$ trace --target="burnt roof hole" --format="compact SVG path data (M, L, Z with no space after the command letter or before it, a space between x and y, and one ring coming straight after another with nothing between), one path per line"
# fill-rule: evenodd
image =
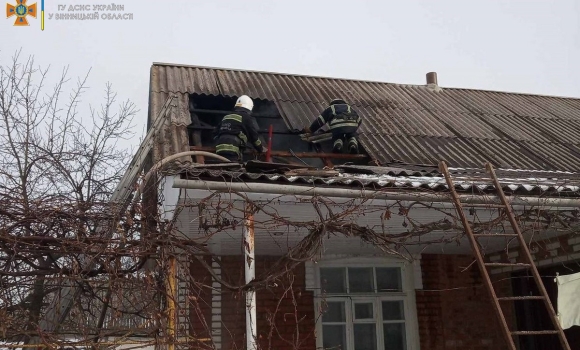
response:
M224 116L233 110L237 97L204 95L192 94L189 100L189 107L192 122L188 127L189 140L190 145L194 145L194 135L197 130L202 147L215 146L215 140L213 140L213 130L219 123ZM268 145L268 131L271 124L273 128L272 150L300 152L313 152L308 143L304 142L296 135L291 134L289 128L282 117L276 105L273 101L262 99L253 99L254 105L253 114L260 130L261 139L264 144ZM316 158L308 158L302 160L309 165L322 168L324 165L320 159ZM273 162L286 163L301 163L300 160L293 158L283 158L273 157ZM250 155L244 155L244 161L252 160L254 158Z
M303 152L317 152L316 146L319 152L332 153L332 141L327 141L314 145L301 140L299 135L291 133L289 126L281 115L275 103L270 100L253 98L254 105L253 114L260 130L261 139L264 144L268 146L268 132L270 125L273 127L272 150L298 153ZM233 110L237 96L220 96L191 94L189 100L189 107L192 123L188 126L189 144L205 147L216 146L213 137L213 131L224 116ZM295 163L300 164L304 163L321 169L325 165L320 158L306 158L298 159L294 157L273 157L272 161L280 163ZM361 159L351 160L332 159L334 165L349 163L360 165L367 165L368 160ZM244 161L253 159L251 155L244 155ZM362 153L366 153L359 142L359 148ZM194 142L197 137L198 143Z

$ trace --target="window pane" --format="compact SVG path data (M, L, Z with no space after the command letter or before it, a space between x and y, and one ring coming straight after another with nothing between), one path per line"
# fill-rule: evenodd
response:
M322 317L322 322L345 322L346 317L345 316L345 306L344 302L327 302L326 308Z
M343 350L347 349L346 346L346 333L344 325L323 325L323 345L324 349L330 349Z
M383 324L384 340L385 346L385 350L406 350L406 344L405 327L404 323L394 323L392 324Z
M373 319L373 303L356 303L355 306L355 319Z
M376 350L376 324L354 324L354 338L355 350Z
M374 292L374 285L373 280L374 280L372 268L348 268L349 286L349 290L351 293L355 293Z
M377 286L378 292L398 292L402 291L402 287L401 272L400 268L376 268L377 282Z
M404 320L404 314L403 301L382 301L382 308L383 320L386 321L400 320Z
M320 268L321 280L321 286L323 291L327 293L346 293L345 272L345 268Z

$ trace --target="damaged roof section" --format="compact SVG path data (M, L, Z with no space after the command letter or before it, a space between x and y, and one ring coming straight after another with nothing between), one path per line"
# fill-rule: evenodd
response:
M262 143L270 149L269 156L272 161L290 164L298 164L322 168L326 166L332 167L338 164L350 163L355 164L368 164L372 160L365 154L332 154L332 143L323 141L330 141L332 135L323 132L314 136L307 142L300 137L301 131L292 129L281 115L276 105L273 101L262 99L254 99L253 115ZM191 114L192 125L187 126L191 150L211 152L215 152L216 141L213 132L224 116L231 113L231 107L235 104L236 98L231 97L190 94L189 99L189 110ZM243 153L243 161L246 162L255 159L257 155L253 152L253 147L248 147ZM215 163L215 159L205 158L204 163Z
M263 72L155 63L151 69L150 104L150 118L154 118L169 94L176 94L175 108L171 115L171 125L156 148L157 158L179 150L186 150L184 126L191 123L187 102L189 94L235 96L246 94L253 98L273 101L289 129L300 129L312 121L332 98L343 98L357 109L364 119L359 135L362 146L372 159L383 165L394 162L434 164L444 159L452 167L477 168L489 161L497 168L536 170L580 171L580 99L450 88L432 89L422 85L408 85Z

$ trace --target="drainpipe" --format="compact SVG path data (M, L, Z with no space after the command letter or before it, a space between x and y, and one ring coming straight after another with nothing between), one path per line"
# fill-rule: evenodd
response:
M451 197L446 193L399 192L378 190L333 188L279 184L257 183L235 183L197 180L175 179L173 187L178 188L230 192L271 194L284 195L319 196L339 198L368 199L380 199L406 201L429 202L452 203ZM527 196L510 196L506 199L511 205L526 206L559 207L580 207L580 198L535 197ZM471 195L463 194L458 196L463 204L485 205L502 204L496 195Z
M251 205L247 203L243 230L244 243L243 248L244 254L245 280L246 284L251 282L255 277L254 233L254 220ZM245 292L246 306L246 350L257 350L257 332L256 309L256 297L254 288L250 288Z

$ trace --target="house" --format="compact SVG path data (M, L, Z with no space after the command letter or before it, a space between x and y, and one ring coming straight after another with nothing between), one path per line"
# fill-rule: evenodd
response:
M255 332L260 349L314 349L331 346L349 349L435 350L440 349L508 349L487 291L438 164L442 159L450 168L459 194L477 203L495 198L495 189L483 165L491 162L513 207L553 304L556 300L555 275L580 272L580 239L577 235L580 196L580 99L440 87L435 74L429 74L426 85L409 85L160 63L151 66L148 127L157 127L149 166L186 150L212 152L211 130L232 108L236 98L244 93L255 100L254 114L266 143L271 138L272 162L256 161L253 154L245 154L246 165L211 163L212 157L202 153L173 159L157 179L160 190L146 192L143 199L158 209L181 237L186 237L205 254L181 254L177 314L180 335L199 339L198 348L243 349L252 344L245 332ZM329 142L307 142L291 131L309 124L332 99L339 97L351 104L364 117L359 138L363 151L360 155L331 155ZM548 315L535 300L501 304L511 330L550 329ZM490 269L490 276L499 296L531 295L535 287L524 269L507 266ZM464 207L470 221L482 233L513 233L498 208L481 206ZM497 237L481 240L486 262L521 262L522 249L512 241ZM557 349L558 339L553 335L513 336L520 349ZM580 348L580 327L564 330L571 348ZM239 289L255 276L256 289ZM246 304L256 308L246 314Z

